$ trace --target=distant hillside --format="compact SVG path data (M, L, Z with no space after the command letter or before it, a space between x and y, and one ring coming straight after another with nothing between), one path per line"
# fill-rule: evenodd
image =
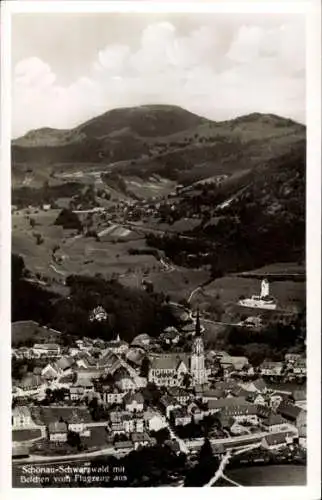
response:
M182 238L178 236L149 236L148 241L150 245L164 250L169 258L180 265L199 266L201 262L212 266L214 275L253 268L276 262L301 261L305 260L305 189L306 165L306 144L303 140L295 143L289 152L274 158L238 176L233 176L221 183L196 184L181 192L172 202L176 209L167 210L166 205L160 207L160 221L167 222L171 228L175 221L185 218L199 217L201 223L184 234L190 238Z
M110 111L87 122L71 130L58 130L47 128L32 131L12 142L12 162L14 178L18 183L24 180L24 175L38 175L53 168L69 172L71 164L85 170L96 166L107 171L116 170L124 175L137 175L145 177L155 173L187 184L214 175L228 174L248 168L288 151L294 142L305 137L305 127L291 120L272 115L262 115L257 113L224 122L213 122L175 106L153 105L133 108L123 108Z

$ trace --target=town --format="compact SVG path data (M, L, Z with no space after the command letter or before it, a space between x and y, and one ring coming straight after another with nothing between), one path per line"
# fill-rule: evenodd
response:
M286 354L283 362L265 361L255 369L246 357L229 355L225 352L205 349L202 321L198 308L188 319L192 335L191 352L172 352L169 346L175 347L182 333L171 326L157 339L141 333L129 345L116 334L114 340L107 342L101 339L81 338L69 347L54 343L37 343L12 349L13 362L24 367L20 380L13 379L12 394L12 417L13 463L48 463L52 460L77 459L112 456L123 457L135 450L158 446L168 447L171 453L183 454L192 462L207 440L211 445L212 453L225 465L230 459L247 456L257 461L268 453L271 457L283 455L306 459L306 391L302 389L284 390L278 389L279 382L297 379L303 382L306 377L306 360L301 354ZM102 307L98 307L91 313L91 321L104 322L107 314ZM42 328L32 322L13 323L13 328ZM213 470L214 485L224 473ZM45 327L47 338L58 333Z

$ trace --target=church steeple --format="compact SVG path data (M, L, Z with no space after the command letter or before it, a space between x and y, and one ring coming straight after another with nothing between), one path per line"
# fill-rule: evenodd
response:
M195 385L201 385L207 382L208 378L208 374L205 365L205 358L204 347L201 329L200 321L200 317L199 306L197 309L195 325L195 336L193 340L191 358L191 365L190 369L194 386Z
M200 337L201 335L201 330L200 319L199 306L197 309L196 319L195 328L195 335L196 337Z

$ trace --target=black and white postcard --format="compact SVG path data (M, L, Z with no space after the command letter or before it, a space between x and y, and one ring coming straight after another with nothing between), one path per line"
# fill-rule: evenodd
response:
M317 500L318 496L320 376L319 272L320 180L319 139L310 146L310 120L316 120L311 132L319 131L317 80L308 74L321 59L308 48L314 36L314 17L319 13L316 2L222 2L167 3L160 2L57 2L6 2L3 8L5 31L3 103L3 150L2 243L3 251L2 275L3 335L9 376L7 410L11 413L1 428L10 442L6 455L14 492L39 494L40 489L109 488L109 495L128 488L217 488L215 496L233 497L271 494L269 498Z

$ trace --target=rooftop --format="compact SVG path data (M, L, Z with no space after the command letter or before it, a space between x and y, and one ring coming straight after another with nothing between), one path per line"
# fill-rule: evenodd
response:
M277 410L281 415L292 420L296 420L300 413L304 411L299 407L295 405L288 403L282 402L279 406Z
M34 344L33 349L53 350L58 350L60 349L60 345L51 343L53 344L48 343L50 344Z
M265 437L265 439L269 445L273 445L282 444L286 442L286 438L290 436L291 435L287 432L279 432L281 433L276 433L270 434Z
M67 424L64 422L53 422L48 425L49 433L62 433L67 432Z
M263 422L263 424L267 426L278 425L282 424L286 422L282 417L281 415L277 414L270 414Z

